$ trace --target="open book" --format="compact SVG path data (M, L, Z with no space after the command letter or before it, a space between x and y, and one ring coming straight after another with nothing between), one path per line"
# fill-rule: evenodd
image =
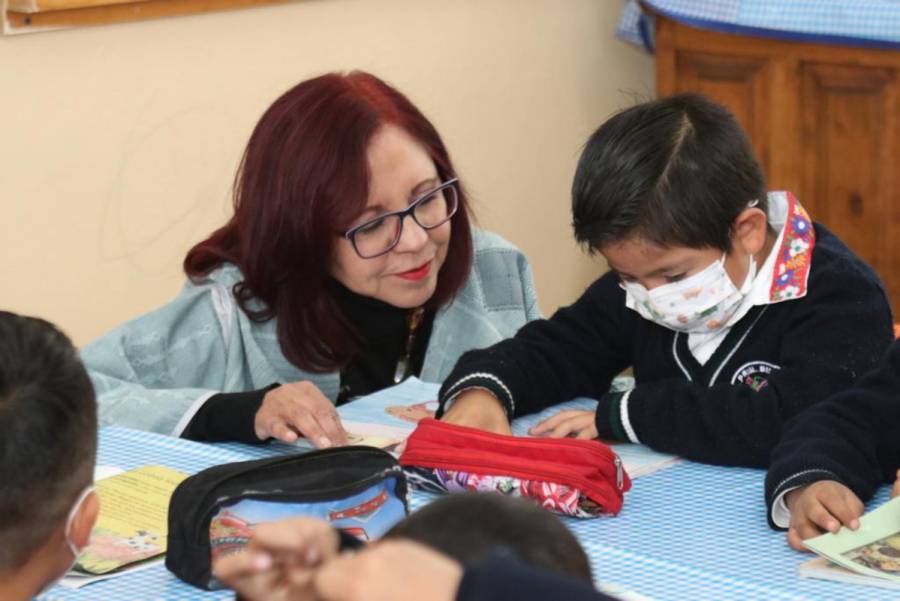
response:
M818 558L800 565L799 571L801 576L821 578L900 589L900 496L861 517L860 527L856 532L844 527L836 534L829 533L804 541L807 547L822 557L825 561Z
M167 544L168 508L171 496L178 484L186 478L186 474L161 466L148 465L97 481L96 488L100 503L100 513L91 534L89 545L84 550L62 584L73 587L100 579L127 569L142 567L165 553Z

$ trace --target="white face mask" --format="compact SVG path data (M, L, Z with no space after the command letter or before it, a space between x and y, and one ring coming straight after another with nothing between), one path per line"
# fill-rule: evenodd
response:
M72 561L68 568L45 585L39 595L44 593L56 585L75 565L81 553L84 549L79 549L77 545L71 540L71 531L74 520L87 498L96 490L92 483L86 487L79 495L68 513L64 531L64 537L67 545L73 556Z
M748 274L740 289L736 288L724 267L724 256L716 261L702 271L683 280L660 286L649 291L637 282L623 282L622 286L626 291L626 306L636 311L644 318L675 331L688 333L711 332L730 324L729 320L739 308L742 300L749 293L756 274L756 263L751 254Z

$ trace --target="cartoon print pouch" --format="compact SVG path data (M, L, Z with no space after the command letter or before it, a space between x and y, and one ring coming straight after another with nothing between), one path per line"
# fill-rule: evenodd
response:
M408 513L406 480L402 470L392 455L380 449L361 446L347 446L302 454L214 466L188 478L175 491L169 505L169 533L166 566L177 577L195 586L209 590L221 588L221 584L211 575L211 562L219 556L240 551L248 542L257 524L289 517L310 516L328 521L337 529L364 540L377 539Z
M568 516L586 518L617 514L621 509L624 493L630 489L631 483L619 457L606 445L598 441L522 437L501 435L430 419L423 419L409 438L400 460L411 486L429 491L446 492L474 491L493 492L532 499L546 509Z

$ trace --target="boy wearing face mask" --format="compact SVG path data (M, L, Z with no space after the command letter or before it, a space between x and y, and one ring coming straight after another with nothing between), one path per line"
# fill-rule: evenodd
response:
M76 351L67 337L46 321L0 311L0 484L0 599L7 601L28 600L49 588L66 573L86 544L100 508L92 484L97 441L97 424L94 391Z
M744 132L725 108L699 95L684 94L631 107L605 122L589 140L580 159L573 186L573 224L576 240L604 256L611 268L574 303L548 318L524 326L514 338L462 356L440 391L441 412L445 421L507 433L508 420L581 395L599 399L596 411L564 411L536 426L533 434L630 441L698 461L725 465L764 466L786 420L847 386L874 365L891 340L891 312L877 274L826 228L812 221L797 198L788 192L767 193L764 176ZM613 376L631 366L637 386L626 393L607 393Z

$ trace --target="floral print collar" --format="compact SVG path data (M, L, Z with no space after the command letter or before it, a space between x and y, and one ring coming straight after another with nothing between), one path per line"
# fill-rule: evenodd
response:
M809 215L792 193L785 192L788 205L785 225L773 252L777 253L775 257L774 268L767 302L772 303L801 298L806 294L813 249L815 245L815 232Z

